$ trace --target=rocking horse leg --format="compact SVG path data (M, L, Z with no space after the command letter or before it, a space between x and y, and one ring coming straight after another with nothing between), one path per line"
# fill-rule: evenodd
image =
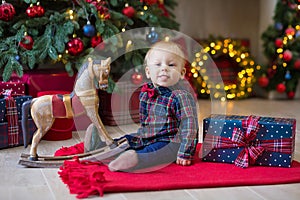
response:
M54 124L54 118L50 124L49 122L46 126L45 124L41 126L40 124L37 124L37 130L34 134L32 139L32 143L30 149L30 157L29 159L33 161L37 161L38 159L37 148L39 143L42 138L52 126L53 122Z
M95 112L95 107L93 106L87 106L85 107L87 115L90 119L94 125L96 128L97 126L99 136L103 142L107 142L105 143L112 148L116 147L116 144L115 146L114 141L110 136L106 130L97 112Z

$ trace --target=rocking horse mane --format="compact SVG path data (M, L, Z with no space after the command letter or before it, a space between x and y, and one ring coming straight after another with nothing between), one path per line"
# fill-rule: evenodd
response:
M85 59L77 74L77 79L81 76L84 71L88 68L89 61L86 59ZM100 58L94 59L93 57L93 64L101 64L101 60L104 60L104 58Z

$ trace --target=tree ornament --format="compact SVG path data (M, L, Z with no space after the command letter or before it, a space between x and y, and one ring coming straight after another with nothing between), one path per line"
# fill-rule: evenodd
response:
M102 37L99 35L101 34L97 34L97 35L91 38L91 46L94 48L98 45L103 41Z
M282 48L283 46L283 40L281 38L277 38L275 41L275 46L278 48Z
M12 4L4 2L6 1L4 0L2 0L2 4L0 6L0 20L7 21L8 21L12 20L15 14L16 14L15 9Z
M289 2L288 5L290 9L295 10L297 8L297 4Z
M289 50L285 50L283 53L283 60L287 62L289 62L292 58L292 52Z
M300 59L297 59L294 63L294 69L299 70L300 70Z
M32 18L36 16L36 12L34 8L33 9L33 4L32 4L26 9L26 13L28 17Z
M134 17L135 13L135 9L131 6L128 6L128 4L126 4L122 11L123 14L129 18L130 18Z
M280 93L281 93L285 92L286 88L285 84L284 83L280 83L276 86L276 90Z
M283 27L282 23L278 22L276 23L275 24L275 29L280 31L284 28Z
M131 82L136 85L140 85L143 81L143 76L141 72L135 71L131 76Z
M95 36L96 32L96 30L94 26L90 24L90 21L87 21L87 24L83 26L83 34L87 37L91 37Z
M295 92L294 91L290 91L287 93L287 97L290 99L294 99L295 95Z
M41 17L44 16L45 12L44 8L40 5L38 5L34 8L36 9L36 13L37 17Z
M21 41L19 42L19 46L21 46L23 48L27 50L31 50L33 47L34 42L32 37L29 35L25 34L25 35Z
M31 18L38 17L42 17L44 15L45 11L43 7L39 4L39 3L38 1L37 5L35 5L31 4L26 10L26 12L27 16Z
M291 35L291 36L295 35L295 29L292 27L290 27L286 29L285 31L286 35L289 35L287 36Z
M158 34L155 30L155 28L151 28L151 31L147 34L146 38L148 42L152 43L152 44L157 42L158 40Z
M165 17L169 17L170 16L168 11L165 6L163 0L159 0L159 2L158 7L162 10L163 14Z
M81 53L84 49L84 45L83 41L79 38L74 38L70 40L67 44L67 49L69 54L75 56Z
M285 79L288 80L290 80L292 77L289 71L287 71L285 75Z
M269 83L269 79L264 75L262 76L258 79L258 84L262 87L267 87Z
M295 36L297 39L300 35L300 30L298 30L297 32L296 30Z

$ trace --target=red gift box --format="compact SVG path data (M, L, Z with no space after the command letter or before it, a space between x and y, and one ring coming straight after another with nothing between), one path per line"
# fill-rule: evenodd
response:
M52 70L48 69L42 69L44 70L31 71L25 72L23 76L22 77L22 81L26 84L27 88L26 89L26 93L34 97L37 97L37 93L39 92L46 91L73 91L74 84L75 82L76 76L69 76L68 73L64 72L56 72Z
M72 131L74 126L74 122L73 118L69 119L65 118L56 118L50 130L44 135L42 139L44 140L55 141L70 139L72 138ZM59 91L48 91L38 92L37 95L40 96L46 95L63 94L68 94L71 92L67 91L61 91L57 90Z
M6 82L0 81L0 93L4 92L6 90L12 90L12 96L24 96L25 94L25 86L24 82L23 82L19 80L14 80L16 81L10 81Z

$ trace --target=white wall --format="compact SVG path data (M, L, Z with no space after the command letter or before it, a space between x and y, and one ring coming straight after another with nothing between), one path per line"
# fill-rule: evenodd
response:
M260 64L264 60L264 56L262 54L261 42L260 40L261 34L269 24L272 24L273 11L277 0L177 0L178 6L175 11L176 19L180 24L180 31L191 37L196 38L205 39L210 35L235 38L240 39L250 39L250 51L255 60Z

